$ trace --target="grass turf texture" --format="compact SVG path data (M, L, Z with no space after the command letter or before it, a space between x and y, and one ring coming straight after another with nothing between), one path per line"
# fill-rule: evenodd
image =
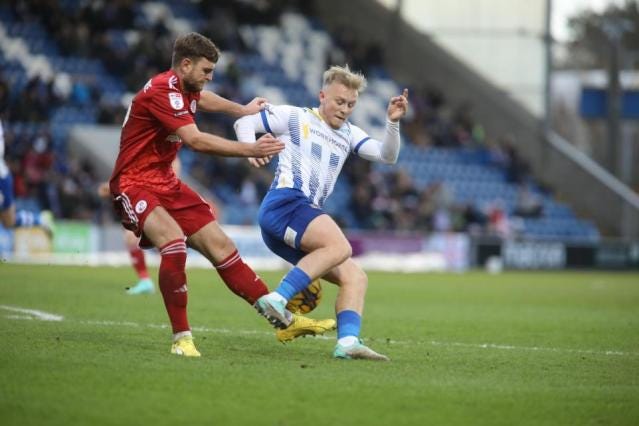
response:
M189 270L189 313L201 359L186 359L170 355L170 330L159 326L169 324L158 292L149 296L126 296L123 289L133 276L130 268L97 268L0 264L0 378L0 416L3 425L111 425L134 424L173 425L320 425L531 424L637 424L639 416L639 274L612 273L507 273L495 276L477 272L460 275L371 273L362 334L371 347L392 357L392 363L333 361L334 332L329 339L305 338L286 345L278 344L269 326L254 310L227 290L213 271ZM30 319L5 307L34 309L64 316L59 322ZM335 287L326 284L323 302L311 317L332 317ZM273 287L282 273L262 274Z

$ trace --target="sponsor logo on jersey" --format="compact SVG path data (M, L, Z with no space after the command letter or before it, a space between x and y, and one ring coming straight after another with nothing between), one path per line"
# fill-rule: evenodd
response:
M182 141L180 137L176 134L171 134L166 137L165 141L173 143L178 143Z
M148 205L146 201L145 200L141 200L136 203L135 208L136 213L140 214L144 212L146 209Z
M187 114L188 114L188 111L184 110L174 113L174 116L177 117Z
M179 93L171 92L168 94L171 107L176 110L180 110L184 108L184 103L182 95Z
M197 107L197 103L196 100L192 100L190 104L190 109L193 114L197 113L196 112Z
M347 143L343 143L331 136L326 134L319 130L313 127L309 128L310 133L325 141L330 143L334 147L340 150L345 154L349 152L349 147Z

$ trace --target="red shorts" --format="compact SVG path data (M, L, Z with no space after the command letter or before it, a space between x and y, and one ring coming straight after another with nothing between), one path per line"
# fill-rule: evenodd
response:
M187 237L193 234L207 224L215 220L216 218L209 205L204 199L181 181L179 189L168 192L155 191L151 189L142 187L131 187L119 194L114 195L114 207L119 216L124 227L134 232L136 236L141 237L139 245L144 248L154 247L152 243L147 239L143 232L144 224L149 213L157 206L162 206L177 223Z

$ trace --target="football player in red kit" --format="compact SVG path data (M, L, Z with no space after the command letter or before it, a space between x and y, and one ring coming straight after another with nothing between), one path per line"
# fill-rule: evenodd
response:
M221 229L209 205L195 192L177 177L171 165L182 145L186 144L195 151L213 155L263 158L277 154L284 148L284 144L270 135L264 135L254 144L244 144L200 131L194 122L195 110L226 113L235 116L258 113L265 103L265 98L256 98L246 105L239 105L202 88L211 78L220 53L212 41L196 32L178 37L174 45L171 69L150 79L134 98L125 118L121 135L119 153L110 182L110 189L116 210L121 218L123 226L141 237L140 247L155 247L160 251L159 285L173 330L171 353L187 356L201 356L194 343L187 317L187 282L185 268L187 246L199 251L212 263L229 289L252 305L260 297L269 292L265 284L241 258L234 244ZM317 321L289 313L288 320L277 333L278 340L286 341L301 335L322 333L335 328L334 320Z

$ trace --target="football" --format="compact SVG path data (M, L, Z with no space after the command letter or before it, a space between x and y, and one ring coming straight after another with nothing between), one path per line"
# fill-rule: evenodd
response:
M310 284L307 288L298 293L291 299L289 301L286 307L288 310L294 313L306 314L314 310L320 303L322 296L322 286L321 282L318 278Z

